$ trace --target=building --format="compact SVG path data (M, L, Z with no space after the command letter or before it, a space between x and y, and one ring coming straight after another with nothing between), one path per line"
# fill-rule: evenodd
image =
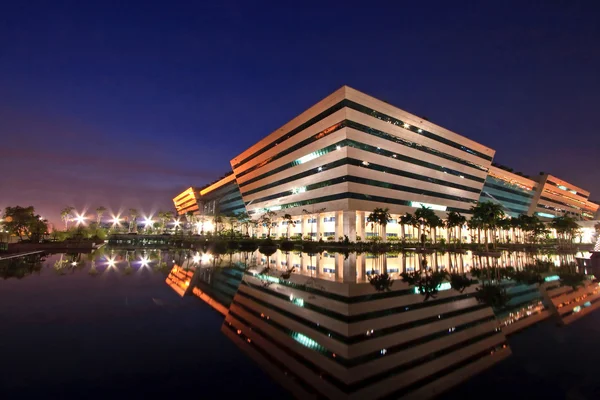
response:
M507 215L516 217L522 214L535 215L546 220L561 215L568 215L580 219L592 219L599 206L588 200L589 192L550 175L543 175L532 178L492 163L495 150L349 87L345 85L231 160L232 173L195 193L195 199L183 193L174 199L178 212L185 213L184 205L196 202L197 213L205 215L225 214L246 211L254 220L268 211L275 212L279 219L271 228L271 236L300 236L318 239L338 239L346 234L351 241L376 235L365 219L376 206L389 208L393 220L381 232L385 239L418 237L417 230L398 223L402 215L414 212L422 206L431 207L442 219L452 210L470 217L470 208L480 201L490 201L500 204ZM290 225L281 220L286 213L292 217ZM436 233L443 239L447 234L443 229ZM468 233L465 229L460 237L468 241ZM266 236L267 229L261 229L257 235Z
M492 165L489 169L482 192L481 191L480 201L490 201L501 205L505 214L513 217L517 217L522 214L528 214L530 208L538 187L538 183L528 177L514 173L506 168L498 165Z
M565 215L572 217L579 220L592 220L599 208L598 204L592 203L589 199L589 192L570 183L548 174L542 174L539 179L538 189L528 212L530 216L534 214L544 219L550 219L558 216Z
M376 207L388 207L394 216L413 212L422 205L429 206L443 217L448 210L469 214L469 208L477 203L495 151L469 139L351 88L344 86L233 159L231 164L248 212L253 216L269 211L284 212L297 218L296 234L317 233L319 237L348 235L351 240L366 234L365 217ZM389 236L398 232L385 232Z
M222 331L281 385L292 392L296 398L365 399L394 398L429 399L511 355L504 332L490 307L478 303L473 294L476 290L473 286L462 293L442 289L435 300L424 301L420 292L398 280L391 291L375 293L366 278L366 274L385 270L395 274L402 266L400 260L352 254L347 258L339 254L306 255L279 253L273 257L259 256L257 268L248 271L234 296L222 326ZM273 270L285 270L296 264L299 270L286 281L260 272L267 264ZM418 265L416 258L409 264Z
M222 215L233 214L245 211L245 207L241 197L235 177L231 172L221 179L201 188L190 187L175 197L173 200L178 215L184 215L190 212L199 215Z
M178 194L173 200L174 205L176 211L178 215L184 215L190 212L195 213L199 212L198 195L199 197L199 189L191 187Z

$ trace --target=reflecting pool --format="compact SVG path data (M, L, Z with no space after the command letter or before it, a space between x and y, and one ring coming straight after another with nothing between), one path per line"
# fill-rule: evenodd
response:
M588 366L600 353L592 349L579 349L577 341L590 333L578 329L600 323L596 312L572 325L558 328L550 313L544 290L556 290L558 284L548 272L544 288L507 281L500 282L510 300L500 309L477 302L475 284L459 292L446 283L439 286L439 292L428 300L399 276L425 265L440 270L469 274L475 268L495 267L520 269L540 261L557 267L574 262L576 256L509 252L494 254L414 252L378 254L308 253L270 249L213 254L209 251L123 250L104 248L89 254L40 254L0 262L0 355L0 385L11 398L39 397L88 398L219 394L225 398L244 397L292 398L448 398L465 397L502 378L513 386L497 391L515 397L514 386L529 385L530 378L558 386L546 395L564 395L583 379L577 393L588 394L590 389ZM387 272L392 282L385 290L376 290L369 278ZM569 380L556 376L547 366L550 359L561 372L566 362L570 365ZM567 359L563 346L578 354L578 365ZM545 366L528 357L546 359ZM529 393L540 393L538 386Z

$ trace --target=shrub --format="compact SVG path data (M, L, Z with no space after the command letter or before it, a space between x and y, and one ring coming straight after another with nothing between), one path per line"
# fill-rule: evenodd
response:
M334 241L335 239L335 237L333 236L329 236L325 239L328 241Z

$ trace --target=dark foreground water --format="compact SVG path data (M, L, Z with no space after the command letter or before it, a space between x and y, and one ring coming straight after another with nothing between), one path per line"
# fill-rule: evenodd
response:
M59 256L51 256L37 268L17 274L21 279L4 274L0 282L0 399L101 399L174 398L181 397L233 399L286 399L291 397L266 375L229 340L220 331L223 317L195 296L181 298L165 282L166 273L138 265L127 275L122 269L100 268L97 276L91 276L89 262L80 262L84 266L57 272L52 266ZM600 313L592 313L566 327L556 327L551 319L508 338L514 354L501 363L445 394L442 399L600 399L600 347Z
M60 277L54 270L50 258L39 272L20 279L0 280L0 399L79 399L196 398L250 398L249 394L264 394L267 398L286 399L289 395L269 378L228 339L220 331L223 317L196 297L181 298L165 284L165 274L154 272L149 267L127 276L113 270L91 277L86 268Z

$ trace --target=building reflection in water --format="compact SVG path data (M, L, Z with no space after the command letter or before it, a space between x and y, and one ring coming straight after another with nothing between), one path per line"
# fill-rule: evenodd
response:
M549 316L538 286L504 284L511 299L503 310L495 310L473 298L476 284L460 293L442 285L436 298L424 302L422 295L401 280L401 272L416 270L425 258L428 265L449 271L469 272L471 268L492 266L521 268L537 259L559 264L574 261L574 256L551 256L520 253L503 253L500 258L479 256L471 253L391 253L379 255L358 254L283 252L279 250L270 256L257 252L238 253L206 259L187 267L175 266L166 281L181 295L190 294L198 296L226 316L221 330L269 374L298 398L430 398L502 360L511 353L505 336ZM389 291L377 292L368 282L368 275L386 272L395 280Z

